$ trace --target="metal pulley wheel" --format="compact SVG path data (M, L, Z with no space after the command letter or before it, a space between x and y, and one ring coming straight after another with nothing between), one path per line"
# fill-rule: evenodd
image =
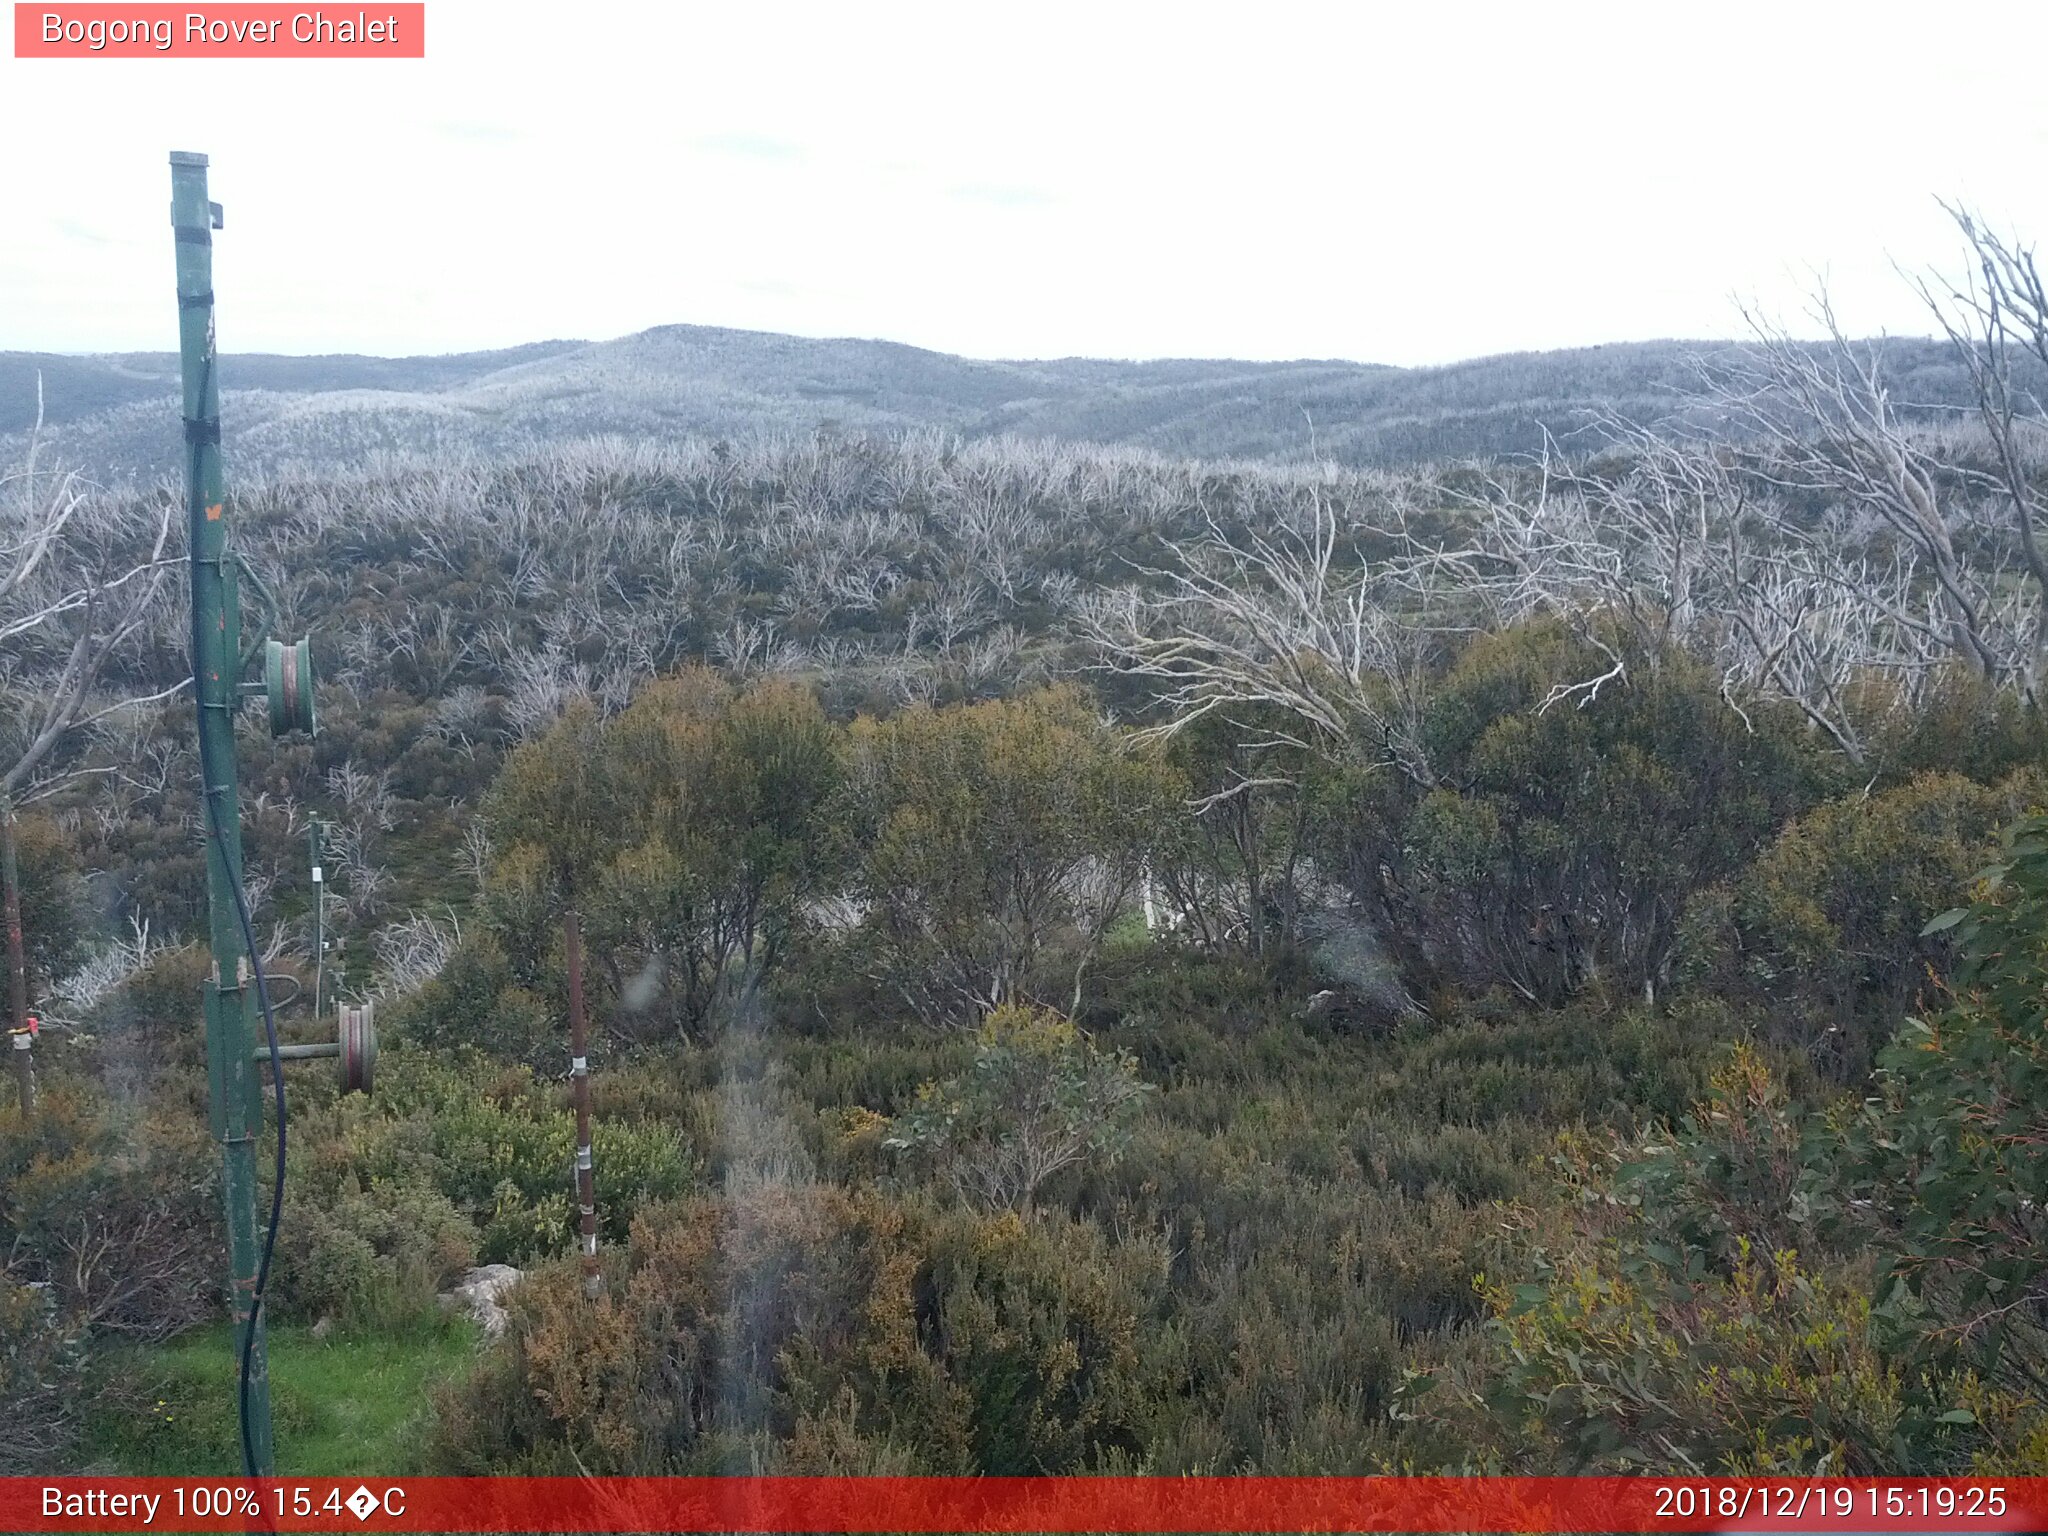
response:
M313 670L310 655L310 641L308 636L296 642L266 641L264 668L270 727L274 736L283 736L295 730L315 733Z
M366 1003L360 1006L342 1005L339 1012L339 1071L342 1092L371 1093L376 1057L376 1039L374 1025L374 1004Z

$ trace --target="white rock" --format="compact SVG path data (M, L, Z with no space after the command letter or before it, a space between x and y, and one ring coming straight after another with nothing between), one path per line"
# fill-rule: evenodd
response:
M451 1310L460 1306L476 1322L488 1338L494 1340L501 1336L509 1317L499 1298L523 1279L522 1271L510 1265L492 1264L471 1269L447 1292L443 1293L439 1299L442 1306Z

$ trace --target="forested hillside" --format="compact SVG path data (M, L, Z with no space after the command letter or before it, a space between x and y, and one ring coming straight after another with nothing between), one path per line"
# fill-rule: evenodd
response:
M350 472L387 455L518 454L605 433L645 438L940 429L972 440L1005 435L1147 448L1175 456L1334 461L1363 468L1538 452L1545 432L1568 441L1611 414L1651 421L1684 412L1708 368L1745 354L1724 344L1661 342L1487 358L1436 368L1402 369L1332 361L1261 363L1195 360L982 362L878 341L822 340L676 325L601 343L545 342L509 351L420 358L224 356L220 375L230 398L224 429L241 473ZM49 444L102 477L147 479L176 470L175 354L93 357L0 353L0 447L15 446L34 421L40 374ZM1945 344L1907 340L1881 344L1900 405L1935 412L1968 404L1968 373Z
M230 395L230 421L324 467L243 475L266 451L232 435L228 505L249 625L313 638L320 732L270 737L256 696L239 724L249 899L289 1039L315 1036L308 828L325 825L329 995L376 1001L385 1044L371 1097L295 1067L273 1321L343 1361L412 1338L442 1377L388 1443L445 1472L2028 1472L2048 1462L2043 957L2048 952L2047 571L2036 546L2048 479L2022 357L1963 335L1946 351L1765 338L1723 363L1700 419L1626 421L1677 364L1649 348L1403 374L1328 365L967 364L910 350L678 331L409 378L354 361L330 375L446 413L447 451L344 467L303 445L382 442L346 394ZM219 1320L224 1249L199 1010L206 894L173 494L69 479L51 460L158 409L139 394L109 416L83 373L7 500L0 753L41 1034L35 1110L0 1104L0 1463L231 1470L234 1423L164 1343ZM565 917L587 950L601 1297L585 1297L575 1254ZM1448 462L1540 399L1600 424L1547 457ZM436 1298L479 1262L516 1265L501 1338L462 1345ZM2048 363L2038 285L1995 293L2009 329ZM1975 405L1959 419L1913 411L1937 380ZM1320 451L1295 463L1285 442L1309 395ZM281 1398L281 1461L316 1413ZM530 448L485 454L493 409Z

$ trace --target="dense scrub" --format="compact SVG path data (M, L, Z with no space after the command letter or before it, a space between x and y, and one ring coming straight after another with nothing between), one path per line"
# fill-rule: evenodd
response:
M279 1321L392 1334L436 1316L435 1291L479 1260L524 1266L507 1337L436 1398L430 1455L448 1470L1323 1471L1481 1467L1944 1471L2025 1466L2043 1452L2038 1201L2040 837L2000 838L2044 800L2034 715L1979 679L1865 688L1848 701L1862 762L1789 700L1745 685L1711 648L1608 610L1455 616L1375 673L1276 645L1289 693L1176 715L1139 672L1099 665L1118 605L1164 593L1175 546L1328 525L1334 560L1365 568L1472 516L1456 473L1406 482L1074 453L820 442L759 451L585 449L540 461L265 490L237 510L293 628L315 628L325 673L317 741L243 742L251 884L293 1037L307 1031L306 819L331 822L328 987L379 995L387 1045L372 1101L295 1070L287 1211L272 1302ZM197 1015L202 872L181 715L137 710L69 748L74 766L107 767L23 822L37 896L36 984L56 1001L37 1118L0 1106L5 1388L47 1465L71 1455L64 1386L110 1336L171 1334L217 1314L220 1237ZM586 942L605 1296L586 1304L572 1261L563 917L574 909ZM78 946L67 903L128 939Z

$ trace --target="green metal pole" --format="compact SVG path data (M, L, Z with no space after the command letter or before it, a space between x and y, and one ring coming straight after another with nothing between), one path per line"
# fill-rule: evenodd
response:
M255 1474L267 1477L274 1469L265 1339L254 1305L259 1262L256 1220L255 1135L261 1130L260 1081L252 1056L254 1002L236 904L242 864L234 731L241 654L237 583L227 552L215 352L211 241L217 211L209 201L205 155L170 154L182 367L194 680L206 811L212 974L204 986L212 1129L222 1146L236 1356L249 1344L248 1449Z

